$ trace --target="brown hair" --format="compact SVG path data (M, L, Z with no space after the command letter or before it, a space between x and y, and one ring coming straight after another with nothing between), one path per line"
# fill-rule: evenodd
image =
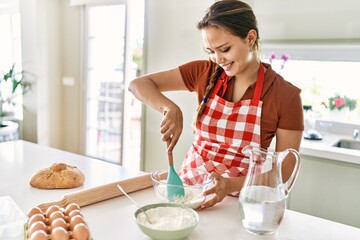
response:
M235 0L221 0L214 3L207 11L205 15L202 20L198 22L197 27L200 30L210 26L216 26L224 29L233 35L244 39L247 37L248 33L252 29L256 31L258 37L252 47L252 52L257 54L259 47L259 36L256 17L255 16L250 5L241 1ZM213 74L210 76L208 85L206 88L205 94L203 100L198 107L194 121L195 124L200 118L203 112L204 106L216 82L223 70L220 66L217 66Z

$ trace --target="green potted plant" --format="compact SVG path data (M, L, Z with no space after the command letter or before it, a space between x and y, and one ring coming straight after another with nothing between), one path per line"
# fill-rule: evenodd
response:
M14 127L17 132L17 123L10 121L3 121L4 117L10 117L14 115L13 110L21 101L19 103L19 96L26 94L27 92L31 90L31 82L26 79L25 76L24 71L16 72L14 63L9 70L4 73L0 73L0 142L10 139L8 135L14 130Z
M331 120L340 121L345 121L349 118L350 114L350 112L357 108L357 100L355 99L350 98L345 95L342 95L338 93L335 93L335 94L327 99L328 101L327 103L323 102L322 103L328 110L329 108L329 117Z
M351 112L352 111L356 108L356 103L357 105L356 99L352 99L347 97L348 96L341 96L341 95L337 93L333 96L328 98L328 106L330 110L333 110L336 109L338 110L345 109L347 106Z

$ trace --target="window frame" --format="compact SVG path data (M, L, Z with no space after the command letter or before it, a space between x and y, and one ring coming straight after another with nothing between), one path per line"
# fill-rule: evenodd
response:
M125 83L128 61L127 62L128 54L128 0L112 0L110 1L106 1L93 3L85 4L83 10L83 27L84 25L82 41L84 51L82 55L82 59L83 65L82 69L83 89L83 111L82 115L83 129L83 136L82 140L83 144L83 150L86 156L87 154L87 143L88 121L87 117L88 115L88 104L89 98L87 90L88 88L88 72L89 68L88 61L88 56L89 44L88 40L89 36L88 32L89 26L88 12L91 7L103 6L116 5L125 5L125 18L124 27L125 25L124 52L123 73L122 73L124 81L123 82L125 88ZM120 159L117 159L116 162L110 161L111 162L122 165L124 152L123 146L124 140L124 114L122 114L122 117L120 129ZM124 113L125 92L123 93L121 98L122 102L121 105L122 113ZM98 156L89 155L90 157L94 157L106 161L110 160L101 158Z

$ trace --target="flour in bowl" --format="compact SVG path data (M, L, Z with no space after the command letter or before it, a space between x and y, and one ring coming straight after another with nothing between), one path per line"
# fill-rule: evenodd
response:
M163 230L167 231L184 229L192 226L196 224L197 220L193 213L187 209L180 207L157 207L146 210L146 212L149 217L151 223L149 223L144 213L142 212L138 214L137 219L139 223L147 227L158 230Z
M189 188L185 187L185 194L183 197L179 197L174 199L173 203L179 204L195 209L197 208L204 202L205 198L202 189L193 187ZM166 201L168 201L167 192L167 186L165 185L161 185L157 186L156 191L157 195L162 199Z

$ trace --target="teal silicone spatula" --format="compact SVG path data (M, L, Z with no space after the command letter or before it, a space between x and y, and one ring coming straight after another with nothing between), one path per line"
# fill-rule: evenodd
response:
M173 164L173 154L168 152L168 160L169 166L168 170L167 183L167 196L169 201L172 202L178 198L184 197L185 194L183 186L183 183L179 176L175 170ZM167 147L169 146L170 142L168 139L167 143Z

